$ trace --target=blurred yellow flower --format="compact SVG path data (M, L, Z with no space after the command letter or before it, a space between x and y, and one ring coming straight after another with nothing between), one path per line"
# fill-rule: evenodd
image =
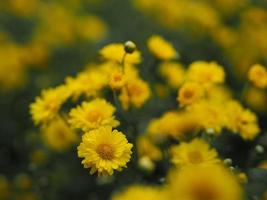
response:
M248 74L248 78L256 87L263 88L267 88L267 71L265 67L261 65L257 64L255 65L253 65L249 70Z
M159 66L160 68L160 72L163 77L164 78L165 78L168 84L172 87L176 89L183 83L185 75L185 70L181 64L176 62L164 62Z
M169 199L175 199L179 196L179 199L194 200L209 200L213 199L220 200L242 200L242 190L239 184L237 178L229 170L217 165L212 165L207 167L191 166L186 168L182 170L177 171L170 174L169 190Z
M62 118L58 117L57 118L53 120L46 126L42 129L42 138L45 144L52 149L56 151L63 151L65 150L75 143L78 139L78 138L75 132L70 129L70 128Z
M184 142L181 143L181 144L173 146L171 149L172 162L179 168L183 168L191 165L206 166L217 164L221 161L218 159L218 155L216 150L210 147L208 143L201 139L197 138L188 143Z
M174 48L172 44L167 41L160 36L156 35L154 35L150 37L147 42L147 45L151 53L157 58L163 60L169 60L174 59L179 57L179 55Z
M144 185L134 185L127 188L123 191L118 193L115 193L112 198L112 200L140 200L138 199L147 200L164 200L165 198L163 192L161 192L161 188L157 187L152 187Z
M235 101L232 101L227 103L225 108L227 113L226 112L227 120L227 126L232 132L240 134L241 137L246 140L251 140L253 139L259 134L260 130L259 125L258 127L257 117L254 113L247 109L242 108L242 107L239 103Z
M125 53L124 46L123 44L119 43L113 43L108 45L107 45L100 50L99 52L102 57L106 60L116 62L121 64ZM135 51L131 54L127 54L125 57L125 64L137 64L141 62L141 55L139 51Z
M119 121L116 120L114 116L115 108L112 104L108 103L105 99L102 99L98 98L88 102L85 101L81 104L82 105L72 109L69 114L70 118L68 120L72 127L82 129L83 131L87 131L98 128L104 125L108 125L112 127L115 127L119 125Z
M42 91L41 96L36 98L34 104L33 102L30 106L30 112L33 120L36 125L43 124L45 124L52 120L56 116L57 116L59 110L62 104L66 101L69 96L69 93L67 87L63 86L58 86L58 87Z
M263 113L267 111L267 105L266 107L267 97L267 93L263 90L259 88L254 87L250 87L248 88L247 88L244 95L245 95L245 100L248 105L254 110L258 112Z
M10 184L6 177L2 175L0 175L0 200L7 200L9 196L11 191L10 190Z
M124 74L120 71L115 71L111 74L110 79L110 80L109 84L112 89L115 90L121 89L126 83L126 78Z
M187 72L187 78L188 80L197 82L203 84L208 85L208 86L212 84L223 83L225 78L225 74L223 69L221 66L214 62L197 61L190 64L190 65Z
M162 153L160 149L154 144L150 140L147 136L142 136L138 137L136 146L137 146L138 157L140 158L144 157L148 157L149 158L153 161L157 161L161 159L162 157Z
M126 79L128 80L126 84L122 89L119 99L121 101L123 108L127 110L131 104L136 107L139 108L149 99L150 95L150 89L148 84L144 81L138 78L139 79L130 80Z
M105 176L114 174L114 170L121 171L123 167L126 167L126 163L130 160L132 152L131 153L132 144L128 143L127 139L123 133L116 130L112 130L111 126L103 126L98 129L93 130L84 134L82 138L82 143L78 147L78 157L84 158L82 162L85 168L91 168L90 171L91 174L98 172L98 175L103 175Z
M184 106L189 105L195 103L203 98L205 93L204 90L199 83L191 82L186 82L186 83L182 85L178 92L178 95L177 99L179 103L180 106Z

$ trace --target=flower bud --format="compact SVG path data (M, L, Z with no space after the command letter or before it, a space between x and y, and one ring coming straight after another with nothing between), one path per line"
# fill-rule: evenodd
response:
M135 43L132 42L132 41L128 41L124 43L124 48L125 52L131 54L136 50L136 46Z

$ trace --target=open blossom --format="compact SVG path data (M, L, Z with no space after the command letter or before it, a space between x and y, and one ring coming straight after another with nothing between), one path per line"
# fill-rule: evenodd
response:
M82 129L83 131L87 131L108 125L108 126L115 127L119 125L119 121L116 120L114 116L115 108L112 104L108 103L105 99L101 99L100 98L87 102L83 102L82 105L72 109L69 114L70 117L69 122L70 123L72 127Z
M126 165L129 161L131 157L132 151L132 144L128 143L127 139L123 133L116 130L112 130L111 126L104 126L97 129L93 130L84 134L82 138L82 142L78 148L78 157L84 158L82 162L85 168L90 168L90 173L92 174L96 172L100 175L112 175L115 170L121 171Z
M255 65L253 65L250 69L248 73L248 79L257 87L262 88L266 88L267 86L267 70L264 66L257 64Z
M41 96L36 98L35 102L30 105L30 112L32 116L32 118L35 124L39 125L40 124L45 124L47 123L57 116L59 110L62 104L66 101L70 94L66 86L60 86L55 88L42 91Z

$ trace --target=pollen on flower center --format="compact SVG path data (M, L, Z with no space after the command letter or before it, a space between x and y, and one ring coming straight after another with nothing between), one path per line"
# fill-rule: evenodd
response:
M198 151L194 150L195 151L192 151L188 153L188 157L191 163L196 164L200 163L201 161L202 163L203 158L202 154Z
M192 192L193 194L194 199L199 200L213 200L217 199L217 192L210 184L204 186L198 185L194 187Z
M190 97L191 99L194 94L192 90L187 90L185 91L184 92L184 97L188 99L189 99Z
M96 151L101 158L106 160L110 160L113 159L114 155L114 148L109 144L104 144L106 143L102 144L98 145L98 146L96 150Z

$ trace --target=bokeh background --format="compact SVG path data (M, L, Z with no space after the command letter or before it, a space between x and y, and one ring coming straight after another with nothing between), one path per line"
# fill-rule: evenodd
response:
M166 172L164 164L160 165L153 174L147 174L140 171L134 162L130 163L126 172L109 179L92 176L80 164L75 145L67 151L61 152L54 151L44 144L29 115L29 105L42 89L52 87L62 83L67 76L76 74L83 69L85 65L99 57L98 50L103 46L110 43L132 40L142 52L143 61L140 68L143 78L151 76L150 71L146 69L153 61L146 47L146 41L152 34L158 34L168 39L181 55L180 62L187 64L197 60L216 61L225 67L227 74L227 82L237 96L244 85L248 68L257 62L267 66L267 0L261 0L158 0L5 0L1 0L0 5L0 155L0 193L9 190L13 195L8 198L25 200L42 199L50 200L59 199L69 200L78 199L109 199L111 193L122 186L134 182L159 183ZM219 152L225 157L233 157L234 164L245 170L251 175L251 182L247 189L252 195L262 193L267 187L267 171L256 169L251 170L251 166L256 166L266 155L257 155L253 149L257 143L267 147L267 137L263 136L252 142L244 142L239 138L225 133L218 140ZM250 98L244 99L244 104L251 107L258 115L262 129L267 130L267 97L265 92L254 90L251 96L259 98L255 102ZM176 107L175 98L164 105L158 106L158 99L150 101L143 111L136 113L136 117L141 117L147 122L151 116L158 116L162 111ZM219 143L228 143L228 148L220 147ZM143 131L140 124L139 131Z

